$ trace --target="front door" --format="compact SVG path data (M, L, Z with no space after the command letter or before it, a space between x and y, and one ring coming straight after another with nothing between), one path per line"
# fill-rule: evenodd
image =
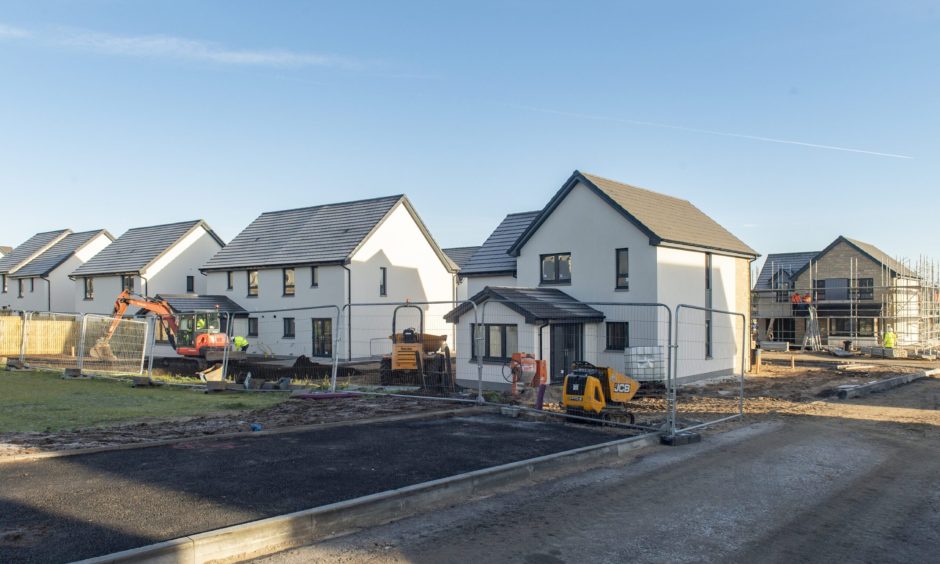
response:
M583 360L583 324L553 324L551 328L551 384L562 384L565 376L569 372L572 362Z

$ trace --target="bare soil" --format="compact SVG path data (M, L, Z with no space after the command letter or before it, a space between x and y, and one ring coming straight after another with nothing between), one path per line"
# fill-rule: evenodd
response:
M291 399L270 407L245 412L208 414L199 416L158 419L71 431L2 433L0 437L0 458L40 452L115 446L241 432L250 433L252 424L260 425L262 430L339 422L434 411L454 406L454 404L410 398L375 396L360 397L325 400Z

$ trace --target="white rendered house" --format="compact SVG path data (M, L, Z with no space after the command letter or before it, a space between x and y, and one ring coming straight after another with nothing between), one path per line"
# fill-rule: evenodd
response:
M19 289L20 283L12 281L12 275L66 237L71 233L71 229L61 229L36 234L7 253L0 260L0 309L21 309L16 302L21 301Z
M248 339L253 352L330 359L336 354L341 360L371 357L390 351L392 306L354 307L342 321L341 350L333 351L334 331L338 326L337 309L348 303L394 304L408 300L413 302L454 301L457 267L438 246L407 198L401 195L263 213L202 267L208 278L208 294L228 297L250 313L248 318L237 320L233 330ZM427 331L436 334L451 330L442 317L453 307L451 303L421 306ZM415 325L414 319L407 319L407 326Z
M203 219L183 222L130 229L101 251L70 274L74 282L75 309L81 313L111 314L118 295L125 289L144 296L155 296L159 294L205 294L206 280L198 269L225 245Z
M509 215L461 272L469 278L471 299L480 309L488 302L479 341L484 357L484 379L492 388L505 386L504 366L512 352L528 352L548 361L553 381L559 382L574 360L624 369L624 349L639 346L665 346L668 333L666 314L653 308L599 305L606 302L628 303L662 303L674 310L679 303L749 314L749 264L758 254L687 201L575 171L543 210ZM742 338L747 338L747 321L709 320L703 312L683 312L690 328L677 376L686 380L729 374L741 366ZM473 308L463 307L448 313L448 319L458 324L457 350L469 349L478 354L472 338ZM476 358L457 364L459 382L467 385L477 379Z

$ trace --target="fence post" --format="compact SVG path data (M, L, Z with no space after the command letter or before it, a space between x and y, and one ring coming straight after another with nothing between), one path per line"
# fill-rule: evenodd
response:
M223 383L227 378L230 350L233 346L232 339L232 317L230 312L226 312L226 330L225 332L227 344L223 350L222 367L222 377Z
M474 307L474 329L471 333L471 338L474 342L477 354L478 390L477 403L483 405L485 402L482 392L483 372L483 346L478 342L477 335L479 331L482 339L485 334L482 326L485 321L485 310L488 302L484 302L478 320L478 307L475 302L471 302Z
M21 363L25 363L25 358L27 346L28 336L28 327L32 312L25 312L24 310L23 315L22 333L21 338L20 357L19 359Z
M339 306L335 306L337 311L337 318L336 328L333 332L333 340L331 353L333 358L332 357L331 377L330 392L336 392L336 386L338 373L339 353L339 345L342 333L342 324L343 312L349 304L344 304L342 311Z
M149 348L150 348L147 372L148 380L152 379L152 376L154 360L155 336L156 332L156 323L163 321L158 321L157 317L153 315L153 326L151 330L149 342ZM145 355L146 353L146 347L145 349Z
M78 366L79 373L81 374L83 370L85 353L86 326L87 324L87 314L81 314L82 321L81 326L79 347Z

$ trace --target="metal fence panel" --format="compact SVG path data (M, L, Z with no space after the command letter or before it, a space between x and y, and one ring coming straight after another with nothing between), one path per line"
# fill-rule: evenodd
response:
M143 372L145 356L149 337L149 322L131 319L120 319L110 340L106 338L114 319L109 316L88 314L84 316L81 334L81 350L83 351L80 368L85 372L139 374ZM101 352L105 343L107 344L107 354Z

